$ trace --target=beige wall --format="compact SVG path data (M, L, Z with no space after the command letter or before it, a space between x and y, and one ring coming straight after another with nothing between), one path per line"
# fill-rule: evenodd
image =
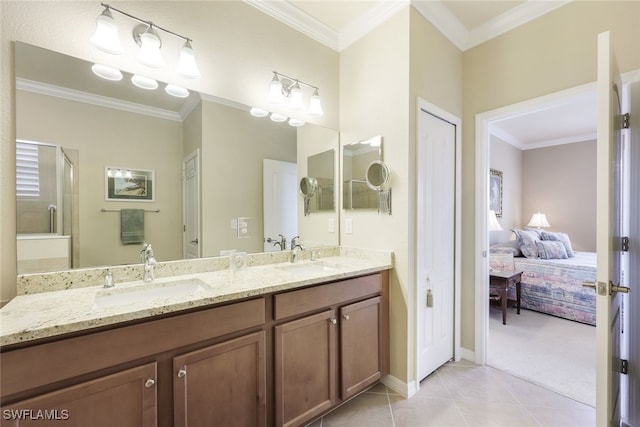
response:
M538 211L544 212L551 226L548 230L568 233L574 250L595 252L596 248L596 140L524 151L522 157L522 213L521 224L526 226L532 214Z
M123 245L120 238L120 215L116 212L100 212L101 208L116 209L129 208L160 209L160 213L145 213L145 240L153 244L155 257L160 261L181 258L182 252L181 164L182 142L182 123L23 91L16 91L16 106L17 138L59 145L64 148L77 150L80 164L74 171L79 190L78 204L79 228L79 264L74 267L139 263L140 244ZM139 202L105 201L105 166L155 171L155 203Z
M103 11L98 2L74 1L2 1L0 5L0 189L3 207L0 211L0 300L5 301L15 295L15 180L14 159L15 154L13 41L18 40L94 62L100 62L134 73L138 72L162 81L182 84L191 89L246 104L265 107L268 84L274 70L298 77L319 87L325 113L325 117L314 119L304 117L307 121L338 129L338 53L288 27L241 1L225 1L109 2L114 6L191 37L203 77L196 81L178 78L173 71L178 56L167 56L168 67L164 70L152 70L137 63L133 58L137 48L132 38L123 37L125 54L112 56L93 49L87 41L95 29L95 17ZM162 35L164 50L177 52L181 43L179 39ZM135 22L116 15L122 35L130 34Z
M296 163L296 129L285 123L275 123L266 118L257 118L250 115L247 111L207 101L202 101L202 149L201 156L202 182L206 184L202 193L202 256L219 256L221 250L235 249L239 251L256 252L263 252L263 158ZM231 228L231 220L239 217L250 218L251 224L248 238L238 238L236 229Z
M614 1L576 1L463 53L464 82L463 153L463 219L462 346L472 351L475 347L475 242L475 200L476 196L475 167L475 115L490 110L591 82L596 81L596 57L597 33L611 29L613 43L616 48L621 72L640 69L640 52L636 44L640 37L640 27L636 18L640 15L640 2Z
M505 142L492 135L490 143L490 168L502 171L503 175L503 198L502 217L497 219L504 231L492 231L489 233L490 243L501 242L514 239L514 235L510 230L513 228L521 228L523 224L521 217L522 201L522 164L523 152L519 149Z

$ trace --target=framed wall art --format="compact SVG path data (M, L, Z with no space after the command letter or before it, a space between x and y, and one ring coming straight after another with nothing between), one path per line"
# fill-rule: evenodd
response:
M155 172L152 170L132 169L106 166L105 169L105 201L140 201L151 202L155 201Z
M494 211L497 217L502 217L503 193L503 172L495 169L490 169L489 190L489 209Z

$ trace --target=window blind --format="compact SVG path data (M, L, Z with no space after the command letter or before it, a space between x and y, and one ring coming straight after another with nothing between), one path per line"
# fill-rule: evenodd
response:
M31 144L20 142L16 142L16 193L17 197L32 198L40 196L39 177L39 167L38 146L35 144Z

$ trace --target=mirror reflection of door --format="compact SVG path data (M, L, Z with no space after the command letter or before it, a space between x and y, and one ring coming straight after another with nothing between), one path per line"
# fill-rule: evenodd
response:
M317 190L311 197L309 204L309 211L327 211L334 210L335 206L334 164L335 163L334 154L334 150L332 149L308 157L307 162L307 176L315 179L317 183Z
M292 238L298 235L297 206L297 165L294 163L264 159L263 164L263 209L264 233L264 251L269 252L287 249L279 246L283 235L288 245Z
M198 149L183 160L183 215L184 220L183 237L183 258L190 259L201 257L201 243L199 213L200 209L199 186L199 151Z

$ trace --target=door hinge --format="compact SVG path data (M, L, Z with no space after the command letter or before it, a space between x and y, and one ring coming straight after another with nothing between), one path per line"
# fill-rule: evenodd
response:
M629 237L625 236L621 238L621 251L624 252L629 252L630 248L630 241Z
M628 113L624 113L626 114L622 114L622 127L623 129L627 129L630 128L630 114Z
M628 367L629 365L628 360L622 359L621 360L621 373L627 375L628 373Z

